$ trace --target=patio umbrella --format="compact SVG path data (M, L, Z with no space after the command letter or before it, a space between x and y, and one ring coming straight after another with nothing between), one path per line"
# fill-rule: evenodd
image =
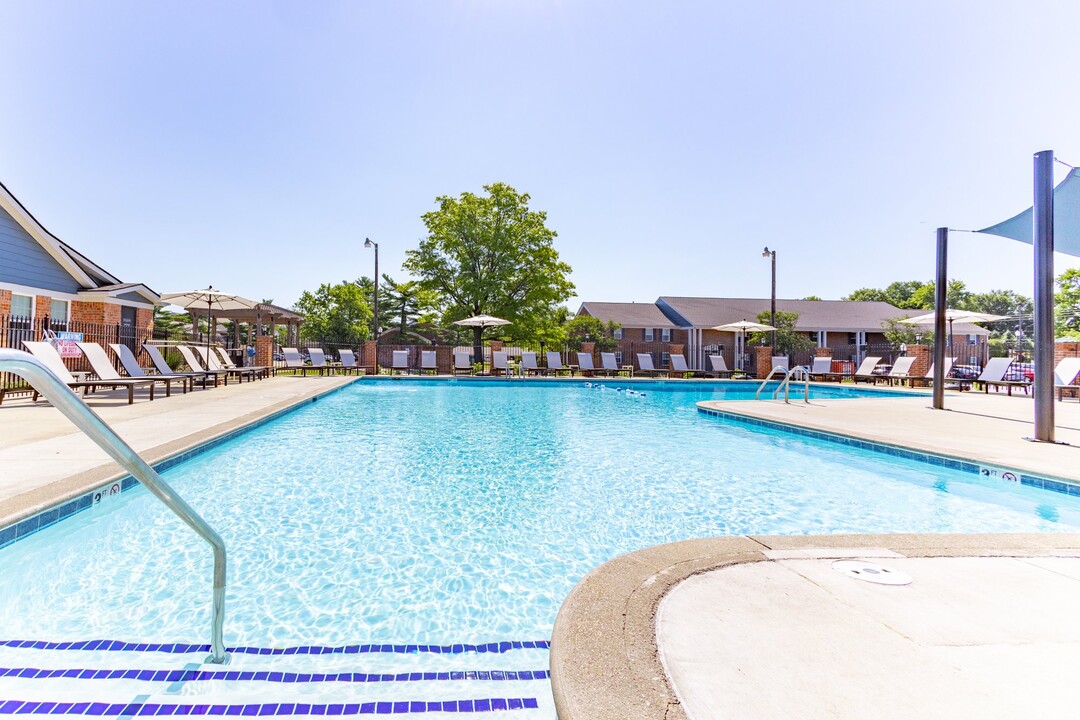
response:
M946 309L944 314L949 326L948 334L950 346L953 334L953 323L957 321L964 323L975 323L990 322L1008 319L1007 316L1003 316L964 310ZM922 315L901 320L902 323L916 325L933 325L935 321L935 312Z
M199 310L206 308L208 317L207 350L208 357L210 349L210 340L213 334L212 312L216 310L223 311L229 310L248 309L255 307L258 303L234 294L226 293L209 286L208 288L184 292L161 294L161 300L182 307L187 310Z
M756 332L765 332L777 330L775 327L765 324L748 321L744 319L737 322L712 327L711 329L723 332L736 332L740 333L741 340L740 347L745 348L745 335L747 331ZM737 369L744 370L745 368L741 367L743 360L740 353L737 365L740 365Z
M482 314L454 322L453 324L468 327L474 328L474 356L480 360L474 360L474 362L483 362L482 333L484 328L500 326L511 324L511 322L507 320L484 314Z

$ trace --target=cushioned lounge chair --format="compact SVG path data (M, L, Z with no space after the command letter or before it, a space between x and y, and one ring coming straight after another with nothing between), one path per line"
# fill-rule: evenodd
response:
M454 351L454 358L453 374L457 374L462 373L471 375L474 371L471 359L471 354L467 351Z
M82 388L92 392L98 387L109 388L122 388L128 391L128 404L133 404L135 388L149 389L149 399L153 401L155 383L151 380L124 378L113 380L76 380L64 363L62 358L53 346L47 342L39 342L23 341L23 346L61 381L73 389ZM33 395L33 402L37 401L39 394L35 389ZM3 392L0 390L0 403L3 399Z
M117 372L105 349L97 343L89 342L76 342L75 344L89 363L94 374L101 380L110 381L129 379L140 379L151 383L165 385L166 397L171 396L171 387L173 383L179 383L185 395L190 381L185 377L155 375L147 377L144 373L141 378L125 378Z
M1060 361L1055 369L1055 387L1058 392L1058 397L1061 401L1065 391L1080 392L1080 387L1073 384L1080 373L1080 358L1065 358Z
M397 372L407 374L411 373L409 361L409 350L394 350L392 357L391 374Z
M557 376L561 373L567 373L572 376L574 373L572 368L563 365L560 353L555 351L550 351L546 353L547 365L547 372Z
M873 373L873 370L881 360L881 357L867 356L860 364L853 375L854 382L857 384L861 382L876 383L880 376Z
M670 364L669 377L673 378L678 377L684 378L691 377L704 377L704 371L694 370L689 368L684 355L680 354L670 354Z
M653 363L652 355L648 353L636 353L638 368L637 372L653 376L655 376L664 372L656 369Z
M199 381L204 389L208 380L213 379L213 387L216 387L219 374L214 372L203 370L197 370L181 371L173 370L164 357L158 347L147 343L142 346L154 366L158 374L165 375L182 375L190 377L193 381Z
M206 368L219 372L225 373L227 377L237 377L240 383L246 378L250 381L256 380L258 374L254 369L246 368L228 368L218 359L217 354L213 352L209 352L205 346L193 346L203 364Z
M810 372L810 379L813 381L831 381L842 382L846 376L844 373L837 373L832 371L832 357L815 357L812 361L812 366Z
M537 361L537 353L527 351L522 352L521 361L521 367L527 374L538 375L546 374L545 373L544 369L539 367Z
M256 366L254 365L241 367L236 364L228 353L222 347L215 347L211 350L215 352L220 364L226 370L240 369L253 371L257 377L265 378L275 374L275 369L271 366ZM317 350L320 355L322 354L322 349L308 349L310 354Z
M433 374L438 374L437 355L435 350L422 350L420 354L421 355L419 373L431 372Z

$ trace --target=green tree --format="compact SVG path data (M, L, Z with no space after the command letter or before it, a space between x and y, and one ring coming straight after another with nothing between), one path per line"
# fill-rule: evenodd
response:
M618 342L614 337L614 332L622 326L612 321L605 322L594 317L586 315L578 315L567 322L564 326L566 333L566 342L570 350L580 350L583 342L593 342L601 352L610 352L617 348Z
M191 318L187 313L176 313L165 310L163 306L156 306L153 315L155 334L159 333L170 339L179 339L183 338L187 326L190 322Z
M887 342L895 348L905 344L928 343L933 343L934 334L929 326L917 326L902 322L905 316L886 319L881 326Z
M773 349L774 354L787 355L797 351L808 350L814 347L814 342L808 337L795 330L800 313L777 310L775 325L776 345ZM772 341L772 331L752 333L748 341L749 345L758 344L764 345ZM771 311L766 311L759 314L756 319L758 323L771 324Z
M384 331L395 323L395 313L391 305L385 284L380 283L379 290L379 322L378 327ZM374 308L375 283L373 279L363 275L353 283L360 288L369 307ZM369 324L369 336L374 338L375 330L375 321L373 312Z
M804 298L803 299L803 300L810 301L822 301L822 297L814 295L811 295Z
M327 337L355 342L369 338L372 319L372 311L362 289L355 283L344 281L335 285L323 284L314 292L303 292L293 309L305 315L305 320L301 328L301 336L307 339L315 339Z
M552 243L557 233L545 226L546 212L529 210L530 196L500 182L484 186L486 196L465 192L457 198L446 196L437 198L439 208L421 216L428 232L417 249L408 251L403 267L420 279L424 288L437 294L445 300L444 322L481 314L488 314L512 321L514 336L523 339L536 336L559 305L572 295L574 287L569 278L571 267L560 259ZM473 344L479 354L482 348L483 328L473 328Z
M1058 290L1055 297L1056 336L1074 336L1080 333L1080 269L1069 269L1062 273L1056 280Z
M396 282L390 276L383 274L380 289L380 315L383 315L384 305L388 314L394 317L398 325L399 336L405 336L410 322L425 320L430 321L434 319L438 308L438 297L432 291L425 289L419 281Z

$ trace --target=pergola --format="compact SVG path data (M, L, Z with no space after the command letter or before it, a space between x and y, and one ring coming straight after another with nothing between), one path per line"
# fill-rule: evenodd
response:
M304 316L291 310L268 303L260 303L251 308L231 310L214 310L213 317L217 320L227 319L234 321L234 340L237 345L241 344L240 326L243 322L255 328L257 336L269 335L274 336L278 325L284 325L287 329L286 345L298 345L299 327L304 323ZM187 310L193 317L206 316L206 312L193 307Z

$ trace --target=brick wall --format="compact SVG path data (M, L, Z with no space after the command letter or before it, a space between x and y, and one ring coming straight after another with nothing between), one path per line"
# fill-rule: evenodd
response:
M10 316L11 304L11 291L0 289L0 317L6 317Z
M916 358L908 374L911 377L924 377L929 371L932 361L932 347L928 345L909 345L906 346L906 354Z
M755 363L755 377L763 379L768 375L772 368L772 346L759 346L752 349L756 352Z

